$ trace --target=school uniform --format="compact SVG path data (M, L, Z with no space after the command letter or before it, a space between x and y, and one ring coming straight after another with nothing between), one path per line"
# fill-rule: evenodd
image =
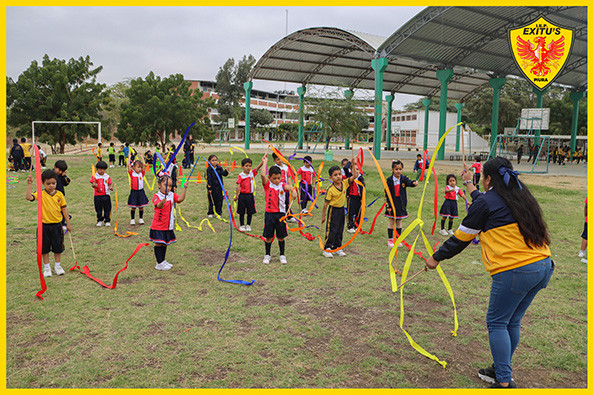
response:
M65 198L61 192L57 190L51 195L43 189L41 193L42 205L42 254L53 252L58 255L64 251L64 233L62 229L61 222L63 217L62 212L62 208L67 206ZM37 199L37 191L32 194L34 200Z
M358 183L353 182L347 189L347 207L348 229L352 229L356 228L355 219L361 220L359 215L362 203L362 187L357 184ZM359 174L356 179L364 185L365 185L363 176Z
M269 181L263 185L265 197L265 208L263 237L268 239L274 237L274 233L278 239L285 239L288 235L287 226L285 222L279 219L286 215L288 197L285 189L286 183L282 182L277 185L274 184Z
M391 202L386 192L385 196L386 200L386 207L385 216L389 218L402 219L408 217L407 209L407 193L406 191L408 187L414 187L413 181L404 175L401 175L399 179L394 176L388 177L386 180L389 192L393 200L393 204L395 205L395 213L391 206ZM390 212L386 209L391 209L391 212Z
M325 244L324 249L331 250L341 247L342 243L342 239L345 220L345 213L344 206L346 199L346 193L350 184L348 178L342 180L341 189L338 189L333 183L326 189L325 201L329 204L326 222Z
M99 173L95 173L95 174L90 180L91 183L96 182L97 186L94 190L94 204L97 216L97 221L99 222L103 221L110 222L111 203L109 186L112 186L112 181L109 175L105 172L103 175L99 175Z
M449 185L445 185L445 200L442 205L440 211L440 215L443 217L454 218L458 218L458 206L457 202L459 196L463 196L463 192L458 186L452 187Z
M303 166L297 170L297 174L300 178L300 189L299 189L301 209L303 210L306 209L308 202L313 200L314 189L312 183L313 177L316 175L312 167Z
M143 188L143 180L145 175L145 171L144 169L139 173L132 169L130 169L129 172L131 184L131 189L130 194L128 200L128 206L132 208L142 208L148 206L149 202L147 197Z
M162 208L158 208L157 205L165 196L160 190L152 197L152 202L155 207L154 217L150 228L149 239L154 242L167 245L177 242L174 231L175 221L175 203L178 203L179 199L179 195L171 191L167 194L165 203Z
M222 203L224 199L222 189L220 182L223 182L223 177L228 175L228 171L220 166L217 166L215 170L209 163L206 173L207 181L208 207L208 215L213 215L216 210L217 215L222 215ZM215 171L217 172L219 176L221 181L219 182L217 177Z
M238 197L237 212L240 215L252 215L256 213L255 201L253 191L254 191L255 183L254 179L258 172L253 170L246 174L242 172L238 175L236 183L240 185L240 192Z
M292 176L292 174L289 167L286 164L282 163L281 164L281 165L276 164L272 165L278 167L281 169L281 182L286 183L288 182L288 178Z
M473 182L477 189L479 190L479 184L481 173L481 162L474 162L471 167L472 168L475 170L473 177Z

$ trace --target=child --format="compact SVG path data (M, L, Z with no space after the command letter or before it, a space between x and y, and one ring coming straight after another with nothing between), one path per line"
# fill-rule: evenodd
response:
M277 167L281 169L281 182L286 183L291 186L290 178L291 179L292 178L292 174L290 169L287 165L283 163L280 157L274 153L272 155L274 163L273 167ZM290 216L288 217L287 221L292 223L297 221L294 217Z
M469 203L462 190L455 185L457 181L456 176L452 174L448 174L446 177L445 196L445 200L440 210L440 214L442 217L440 234L447 236L455 234L452 230L453 223L453 219L458 217L458 206L457 204L458 196L462 196L467 203ZM444 229L447 216L449 218L448 231Z
M110 168L114 168L115 166L115 149L114 144L115 143L111 142L109 147L108 148L109 161L110 165L109 166Z
M128 159L130 150L129 143L126 142L123 148L124 156L124 160L126 160ZM126 165L127 167L127 163L126 161Z
M148 206L149 203L143 188L143 181L145 174L145 167L141 160L136 160L131 165L131 159L128 163L128 173L130 176L131 189L128 201L128 205L131 209L131 218L130 225L135 225L135 212L137 207L139 210L139 219L138 223L141 225L145 223L143 219L143 215L144 207Z
M358 176L358 170L354 166L352 174L349 178L343 179L341 171L338 166L332 166L329 170L329 176L332 183L327 189L325 197L325 203L323 209L321 224L325 223L326 217L325 215L327 207L330 206L327 216L326 237L323 256L327 258L332 258L333 254L328 251L341 247L345 218L344 204L346 199L346 193L349 186ZM339 256L346 256L345 252L341 249L335 253Z
M240 225L239 230L248 232L252 230L250 225L251 223L252 215L256 213L255 201L253 193L254 191L254 178L263 164L263 160L255 169L252 170L252 160L249 158L244 158L241 163L243 171L238 175L236 183L237 185L234 200L238 201L237 212L240 217ZM247 226L244 225L244 218L245 212L247 215Z
M38 150L39 152L41 169L46 169L46 162L47 156L44 151L43 151L39 145L37 145Z
M12 139L13 145L10 150L9 156L9 160L12 160L13 166L14 171L25 171L23 165L23 160L24 152L22 146L18 142L17 138Z
M417 154L417 158L414 164L414 166L413 171L416 172L416 181L418 181L422 173L422 169L424 161L421 154ZM426 162L424 166L425 169L428 169L430 162L427 157Z
M150 150L148 150L145 154L145 163L151 166L153 165L153 156Z
M406 210L407 204L407 187L415 187L418 185L418 181L411 181L407 176L402 175L403 167L403 163L399 160L394 160L392 163L392 176L387 179L387 183L388 189L394 204L395 208L391 207L391 202L386 192L386 207L385 216L389 218L388 229L388 247L394 247L394 235L393 230L395 221L395 226L398 236L401 235L402 229L402 219L407 218L408 214Z
M112 181L108 174L104 171L107 169L107 164L103 161L99 161L96 166L96 174L89 180L94 190L94 203L97 216L97 227L103 226L103 220L105 226L110 226L110 213L111 209L110 190L113 190Z
M24 154L23 161L23 165L25 170L32 170L31 153L30 151L32 146L30 143L29 144L24 136L21 140L20 147L21 145Z
M356 223L361 221L360 213L362 198L362 189L356 182L352 182L347 190L347 205L348 233L356 233ZM358 175L355 179L361 182L364 186L365 184L363 176L360 173L357 165L353 165L353 168L355 168Z
M520 164L522 155L523 155L524 150L523 145L520 145L520 146L517 151L517 164Z
M479 190L479 184L481 173L481 155L476 155L475 157L475 161L472 165L471 168L473 169L474 173L473 178L473 182L477 189Z
M222 193L222 187L215 173L213 172L217 172L222 182L224 177L228 176L228 171L219 165L218 158L215 154L211 154L208 158L209 164L206 172L208 201L208 217L212 218L215 211L219 217L222 215L222 203L224 198Z
M57 160L54 165L54 169L53 169L57 176L56 179L56 190L60 191L65 197L65 186L69 186L70 180L66 175L66 171L68 167L66 161L62 160ZM61 222L63 229L66 230L66 223L64 217Z
M305 214L308 213L307 206L307 202L312 201L313 193L314 195L313 189L314 191L313 185L315 177L315 172L311 164L312 160L311 156L306 155L303 159L304 165L297 170L297 175L301 176L300 177L300 188L299 192L300 196L301 213Z
M41 193L42 205L42 258L44 266L43 271L43 277L51 277L52 274L49 262L49 251L54 253L55 264L54 268L57 275L61 275L66 274L60 264L61 254L64 250L64 234L60 223L65 217L67 230L72 231L71 227L65 197L60 191L56 190L57 180L57 174L52 170L47 169L41 174L41 178L43 185L43 190L31 194L33 179L31 174L27 177L26 200L33 201L38 198L38 193Z
M584 229L581 236L582 239L581 246L580 250L578 254L578 257L582 258L580 262L587 263L587 257L586 249L588 244L587 233L587 224L588 220L587 209L587 198L586 197L584 211L585 218Z
M102 161L102 143L98 143L97 156L98 161Z
M162 175L158 180L158 185L159 189L152 198L152 202L155 206L155 210L153 220L150 229L149 237L151 241L155 243L154 250L156 261L155 270L170 270L173 266L165 260L167 247L170 244L176 242L176 237L173 230L175 225L175 203L180 203L184 201L188 187L190 183L186 182L180 196L172 191L172 180L170 176L166 175Z
M352 175L351 170L352 162L351 162L346 158L345 158L341 160L341 166L342 166L341 170L342 178L344 179L348 178Z
M118 152L118 156L119 160L118 162L118 166L125 166L125 148L122 144Z
M290 185L282 181L282 174L279 166L272 166L269 171L269 179L266 177L265 172L260 173L265 195L265 217L263 235L265 239L265 255L263 261L264 264L269 264L271 257L271 244L275 235L277 237L280 253L279 259L281 264L287 264L287 260L285 254L285 238L288 236L287 225L279 219L286 215L288 195L291 189ZM267 155L264 155L260 167L265 163L267 166Z

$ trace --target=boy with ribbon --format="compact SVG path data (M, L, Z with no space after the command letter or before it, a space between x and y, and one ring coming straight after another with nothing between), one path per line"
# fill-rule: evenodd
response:
M94 204L97 215L97 227L104 226L111 226L110 221L110 215L112 204L111 205L110 193L113 189L113 184L110 176L106 173L107 165L104 161L99 161L96 166L96 173L91 177L90 182L94 190Z
M250 224L251 226L252 215L256 213L254 194L254 178L258 173L263 164L263 160L256 168L252 170L252 160L249 158L244 158L241 163L243 171L238 175L236 183L237 185L234 200L238 202L237 207L237 214L239 214L240 222L239 231L245 231L249 232L252 230ZM247 225L245 225L245 214L247 214Z

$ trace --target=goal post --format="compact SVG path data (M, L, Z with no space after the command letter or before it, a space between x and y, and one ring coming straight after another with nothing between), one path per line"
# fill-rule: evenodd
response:
M98 126L98 143L102 143L101 128L101 122L93 121L32 121L32 141L35 145L35 124L94 124Z

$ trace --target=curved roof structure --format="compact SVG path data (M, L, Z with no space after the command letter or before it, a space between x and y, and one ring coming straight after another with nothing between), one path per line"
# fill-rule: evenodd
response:
M542 15L554 23L575 29L573 49L567 64L556 82L577 89L587 89L587 7L427 7L388 38L331 27L309 28L292 33L276 43L258 60L249 78L308 84L341 86L353 89L375 89L375 76L371 64L372 58L386 57L390 60L384 75L384 90L393 93L397 92L425 96L436 96L440 90L440 84L436 77L436 71L440 68L454 68L454 75L449 84L448 98L456 100L464 99L494 76L521 75L510 54L507 39L508 30L524 25Z

